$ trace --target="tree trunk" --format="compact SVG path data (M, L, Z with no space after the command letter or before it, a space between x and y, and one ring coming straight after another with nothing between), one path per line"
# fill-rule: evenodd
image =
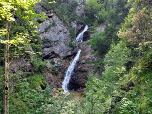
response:
M5 95L4 94L5 98L4 96L5 110L5 114L9 114L9 80L8 76L9 72L9 43L6 43L5 46L5 56L4 54L5 60L5 64L4 79L5 83L4 87ZM9 27L8 23L10 22L6 21L6 28L8 33L6 35L6 39L5 40L9 41Z
M150 11L149 0L147 1L148 3L148 15L150 18Z

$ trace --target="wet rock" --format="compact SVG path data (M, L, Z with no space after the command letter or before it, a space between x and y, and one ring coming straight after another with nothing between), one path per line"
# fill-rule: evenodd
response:
M60 41L66 43L70 42L71 40L70 36L69 38L70 34L70 33L67 26L63 25L62 21L55 15L54 14L53 18L51 18L47 20L45 20L42 24L41 22L41 26L40 26L36 29L40 35L42 41L48 39L51 41Z
M71 24L72 29L73 28L77 28L77 22L76 21L72 21Z
M28 61L26 64L22 66L22 71L25 72L32 72L32 66Z
M90 35L89 31L86 31L83 36L83 41L86 41L90 39Z
M94 74L96 73L94 72L96 67L95 66L92 62L92 64L89 63L97 60L98 60L98 56L97 58L94 54L90 53L92 52L92 49L90 45L86 45L86 41L84 41L84 42L80 44L79 48L82 50L80 59L79 60L74 70L74 71L71 76L70 82L68 86L69 90L73 90L73 89L77 91L78 90L85 88L85 85L88 79L88 75L90 71L91 73ZM95 74L99 75L98 73Z
M51 73L47 72L44 74L46 74L45 79L48 84L48 85L52 85L53 88L58 87L60 84L58 80L57 81L57 77L54 77Z
M79 4L76 8L75 11L77 15L82 16L84 14L85 2L88 0L74 0L77 1L78 5Z
M43 3L47 1L45 0L40 0L42 1L38 3Z
M43 42L42 45L43 43L43 48L49 48L53 46L53 44L52 46L50 42Z
M45 15L49 17L47 18L53 18L54 14L55 13L48 13Z

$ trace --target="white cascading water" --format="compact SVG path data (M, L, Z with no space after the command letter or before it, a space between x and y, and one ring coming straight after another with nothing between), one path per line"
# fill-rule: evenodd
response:
M66 72L66 74L64 80L62 84L62 89L63 87L64 92L69 92L67 86L71 77L71 75L73 71L77 61L79 58L81 52L80 48L79 50L75 57L68 68Z
M79 34L78 35L76 38L77 42L79 43L83 42L83 35L86 30L87 32L88 26L89 25L86 25L83 31Z
M76 63L79 59L81 51L80 49L79 49L75 57L71 63L70 64L66 72L65 77L62 83L62 87L65 93L66 93L70 92L68 91L68 87L67 86L70 80L71 76L72 73L75 67ZM83 42L83 35L86 30L87 32L88 26L89 25L86 25L84 30L76 37L77 42L79 43Z

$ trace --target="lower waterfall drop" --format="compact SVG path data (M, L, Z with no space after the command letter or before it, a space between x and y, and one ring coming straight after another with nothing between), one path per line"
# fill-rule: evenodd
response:
M62 84L62 89L63 87L64 92L68 93L69 92L67 86L71 77L71 75L75 67L76 63L80 56L81 51L80 48L77 54L73 60L70 64L70 65L67 70L65 76L64 80Z

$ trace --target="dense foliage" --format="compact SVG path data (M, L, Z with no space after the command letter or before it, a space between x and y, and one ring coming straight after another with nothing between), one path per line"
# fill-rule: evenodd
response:
M38 57L42 52L42 47L40 38L35 30L36 25L38 25L37 19L36 21L32 19L36 17L40 19L45 19L44 14L44 13L40 15L35 13L33 9L33 7L38 0L30 0L26 1L14 0L2 0L0 3L0 24L1 22L0 29L0 54L0 72L1 70L0 79L0 88L1 94L0 101L1 99L0 108L1 113L4 113L4 97L6 102L6 93L6 91L4 95L4 89L8 91L9 91L10 97L7 93L7 97L9 97L9 102L10 108L9 112L11 113L18 112L22 113L23 109L25 111L26 106L23 102L23 98L24 94L22 93L22 89L25 93L25 91L22 87L27 89L28 88L24 82L28 83L24 80L27 80L24 76L34 75L34 78L29 78L29 83L31 83L30 87L32 88L32 82L36 83L34 87L40 86L41 85L45 85L46 87L46 83L44 79L44 76L41 71L40 73L32 70L36 73L31 72L26 72L25 70L21 69L17 71L13 72L9 72L9 67L10 63L20 57L20 58L24 58L24 60L31 60ZM6 88L7 83L9 83L10 87L11 88ZM3 72L3 66L5 66L5 71L3 75ZM6 79L6 73L10 80ZM18 95L14 97L15 93L16 94ZM13 61L9 62L9 59ZM4 80L5 82L5 87L4 84ZM4 79L3 77L5 77L5 81ZM8 108L8 103L7 106ZM6 110L6 105L5 108Z
M102 74L102 80L100 80L90 74L89 82L88 80L87 84L86 93L86 97L83 104L87 104L86 106L92 107L92 110L90 110L86 113L92 112L93 113L112 113L116 114L120 113L125 114L134 114L139 113L148 114L152 113L151 98L152 93L151 89L152 85L151 84L152 76L151 67L152 69L151 60L152 59L151 52L151 17L148 16L148 5L150 5L147 1L131 0L124 6L132 6L129 10L128 16L124 20L125 22L121 24L121 28L117 34L121 41L116 43L118 44L112 43L110 49L106 55L104 60L105 66L105 70ZM91 43L95 51L102 52L101 54L106 53L101 50L104 49L102 46L104 41L109 40L108 38L104 40L103 33L99 33L98 35L93 36ZM97 45L101 40L102 45ZM116 20L111 20L114 21ZM116 38L118 37L113 37Z
M24 49L17 51L18 47L12 46L10 54L13 57L23 56L24 58L29 59L32 66L32 70L25 73L24 66L15 73L10 73L11 86L10 93L10 113L15 114L21 113L32 114L36 113L41 114L49 113L50 114L110 114L108 113L117 114L152 114L152 42L151 40L152 34L151 17L148 8L152 5L145 0L88 0L85 9L85 17L82 22L91 26L93 36L87 44L91 44L95 54L102 57L103 59L93 62L100 70L101 64L104 64L105 70L102 74L101 79L90 73L88 76L88 81L86 84L85 93L83 97L75 99L68 94L63 93L62 89L55 90L48 85L47 84L44 79L45 75L43 72L45 68L45 62L38 58L39 54L35 55L29 53L29 50ZM21 21L14 21L10 34L11 38L15 37L16 33L28 33L27 39L30 39L30 45L36 54L37 53L41 52L41 42L38 35L34 32L34 28L30 24L25 18L20 18L27 16L20 11L19 11L15 18ZM80 22L72 8L75 8L78 4L74 1L71 5L68 0L56 0L57 4L48 4L48 2L52 2L54 0L47 0L46 3L41 3L42 6L48 10L53 10L68 26L71 21L76 19ZM3 112L3 107L2 103L3 95L3 61L4 45L0 45L0 107L0 111ZM94 31L100 24L106 24L106 29L101 34ZM1 19L0 22L0 26L2 29L5 20ZM72 47L76 45L69 43L68 45Z
M100 33L94 35L89 42L94 50L95 52L95 54L104 55L109 49L112 42L112 41L116 43L118 42L119 38L117 37L117 33L121 26L120 27L120 23L124 22L124 17L127 16L128 10L130 7L129 5L125 5L127 4L127 0L101 0L99 4L99 2L98 0L94 1L95 0L89 0L86 5L86 19L91 21L90 22L93 24L92 29L93 29L98 26L102 24L106 25L104 32ZM95 13L91 12L95 10ZM92 19L93 17L93 21ZM93 15L95 16L92 16Z

